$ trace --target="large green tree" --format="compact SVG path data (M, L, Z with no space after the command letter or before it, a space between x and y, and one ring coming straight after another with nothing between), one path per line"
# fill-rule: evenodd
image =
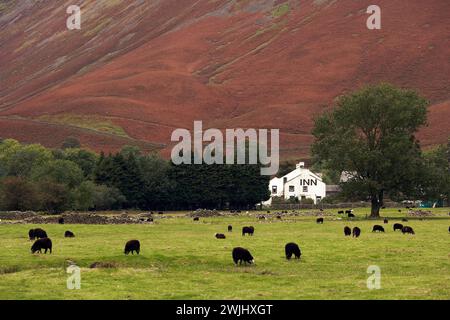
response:
M371 198L371 217L379 217L379 213L386 195L393 197L404 196L416 196L423 176L423 162L419 145L415 135L418 129L426 123L428 102L413 90L397 88L389 84L381 84L365 87L358 91L339 97L334 108L315 119L315 125L313 131L315 141L312 147L312 152L315 160L321 162L331 170L348 173L350 179L342 185L345 194L359 198Z
M38 193L38 189L37 185L21 177L10 176L4 179L0 182L0 209L5 210L16 210L20 211L31 210L35 210L40 208L40 198Z

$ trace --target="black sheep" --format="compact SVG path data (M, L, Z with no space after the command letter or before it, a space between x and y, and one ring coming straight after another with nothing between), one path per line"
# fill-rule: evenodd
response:
M51 239L47 238L42 238L35 241L31 248L31 253L33 254L37 252L42 253L41 249L45 249L45 253L44 251L45 255L49 249L51 255L52 251L52 243Z
M37 229L33 229L29 230L29 239L32 240L44 238L46 238L48 237L46 231L40 228L35 228Z
M296 243L287 243L285 247L285 251L286 259L289 260L291 259L292 255L294 255L296 259L300 259L301 253L301 251L299 247Z
M387 218L384 219L384 224L388 224L388 222L389 222Z
M347 226L344 228L344 232L345 236L350 236L352 232L351 228Z
M382 226L378 225L374 225L373 228L372 232L385 232L384 228Z
M361 233L361 229L357 227L354 227L353 230L353 237L359 238L357 237L359 237Z
M279 215L278 214L276 218L279 220L281 220L283 218Z
M324 219L322 218L317 218L316 221L317 224L323 224L324 223Z
M345 211L342 210L338 211L338 214L344 214L344 212Z
M352 210L346 210L345 212L346 214L350 214L354 211Z
M64 224L64 217L63 219L62 217L58 219L58 223L60 224Z
M233 249L232 253L232 257L235 264L237 265L238 263L238 261L241 265L243 261L245 265L247 263L251 264L254 263L254 259L250 252L246 249L239 247L237 247Z
M225 235L220 233L216 233L215 236L217 239L226 239L226 236Z
M253 236L254 232L254 227L252 226L248 227L243 227L242 230L242 235L245 236L247 234L251 236Z
M193 221L199 221L199 217L195 217L194 216Z
M448 229L449 233L450 233L450 225Z
M348 213L348 218L355 218L355 215L351 213Z
M140 242L137 240L131 240L127 242L125 246L124 253L127 255L131 252L133 255L135 251L139 256L140 250Z
M396 223L395 223L393 227L394 232L395 231L398 230L402 230L403 226L402 224Z
M64 237L69 238L73 238L75 237L74 233L68 230L66 231L65 232Z
M405 234L412 234L414 235L415 233L413 229L411 228L413 227L405 226L402 229L402 233Z
M232 228L233 229L232 225L228 225L228 232L232 232Z
M34 230L36 229L30 229L28 235L29 235L29 239L30 241L35 239L35 237Z

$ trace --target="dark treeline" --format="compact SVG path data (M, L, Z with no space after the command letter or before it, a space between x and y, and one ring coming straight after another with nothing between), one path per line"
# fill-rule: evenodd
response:
M77 144L64 145L64 149L48 149L38 144L25 145L11 139L5 139L0 144L0 210L31 210L55 213L70 210L113 210L123 208L149 210L189 210L198 208L235 209L251 208L269 197L268 185L269 177L261 176L259 165L176 165L153 154L142 154L137 147L126 146L119 153L105 155L78 148Z

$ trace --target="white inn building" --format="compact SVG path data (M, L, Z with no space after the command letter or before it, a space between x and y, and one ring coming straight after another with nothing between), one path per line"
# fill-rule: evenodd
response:
M326 196L326 185L322 180L321 176L312 172L306 168L303 161L296 165L296 169L280 178L276 177L270 180L269 189L271 193L271 198L262 204L266 205L270 205L272 201L272 197L284 197L286 200L292 198L298 198L300 201L307 198L312 199L316 203Z

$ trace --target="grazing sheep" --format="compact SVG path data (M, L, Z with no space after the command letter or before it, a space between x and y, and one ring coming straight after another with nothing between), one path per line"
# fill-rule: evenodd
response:
M131 240L127 242L125 246L124 252L127 256L130 252L134 255L134 251L135 252L139 255L140 251L140 242L137 240Z
M373 228L372 232L385 232L384 228L380 225L374 225Z
M387 218L384 219L384 224L388 224L388 222L389 222Z
M46 238L48 237L46 231L40 228L35 228L37 229L30 229L29 232L29 239L32 240L44 238Z
M346 210L345 213L347 214L351 214L353 212L352 208L351 210Z
M215 236L217 239L226 239L226 236L225 235L220 233L216 233Z
M237 247L232 250L232 257L235 264L236 265L237 265L239 261L239 264L242 264L243 261L245 265L246 264L248 263L250 264L254 263L254 259L250 252L246 249L239 247Z
M268 210L267 213L270 214L270 212L272 211Z
M165 214L161 211L159 211L158 214L160 215Z
M348 216L348 218L355 218L355 215L351 213L349 213Z
M46 231L40 228L38 228L34 230L34 234L37 239L44 238L48 238Z
M64 224L64 217L63 219L62 217L58 219L58 223L60 224Z
M286 259L289 260L291 259L292 255L294 255L296 259L300 259L301 253L301 251L299 247L296 243L287 243L285 247L285 251Z
M65 235L64 233L65 238L74 238L75 236L73 232L69 231L65 231Z
M258 219L260 220L264 220L267 218L263 215L261 216L259 216Z
M344 212L345 211L342 210L338 211L338 214L344 214Z
M317 224L323 224L324 223L324 219L322 218L317 218L316 221Z
M231 226L233 225L229 225L228 228L228 232L232 232L233 227Z
M402 231L403 234L412 234L414 235L415 233L412 227L408 226L404 226L401 231Z
M350 236L352 232L351 228L347 226L344 228L344 232L345 236Z
M400 209L397 211L400 213L403 211Z
M359 237L361 233L361 229L357 227L354 227L353 230L353 237L359 238L357 237Z
M153 222L154 221L153 218L147 218L147 222Z
M247 227L246 226L242 228L242 235L245 236L247 234L251 236L253 236L254 232L254 228L253 226Z
M49 249L51 255L52 251L52 243L51 239L47 238L42 238L35 241L31 248L31 253L33 254L37 252L42 253L41 249L45 249L45 253L44 251L45 255Z
M449 233L450 233L450 225L448 229Z
M396 223L395 223L393 227L394 232L395 231L398 230L402 230L403 226L402 224Z
M278 215L275 217L279 220L281 220L283 218L279 215Z
M195 217L194 216L193 221L199 221L199 217Z

